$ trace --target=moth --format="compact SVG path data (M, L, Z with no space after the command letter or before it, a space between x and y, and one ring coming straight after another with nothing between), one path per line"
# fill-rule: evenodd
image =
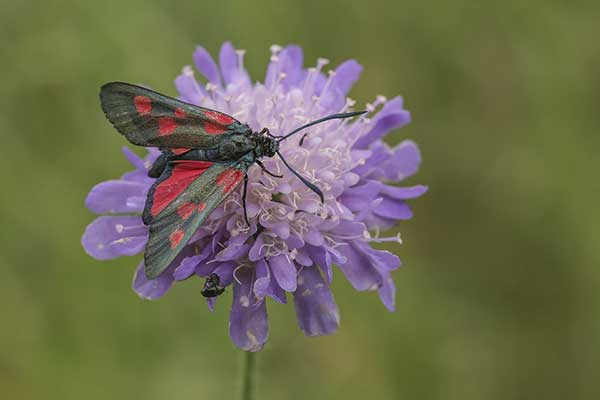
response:
M266 127L257 133L247 125L224 113L190 104L143 87L121 82L111 82L102 86L100 93L101 105L106 117L119 132L134 145L160 148L161 154L149 169L148 176L157 178L149 190L142 216L143 223L149 227L149 238L144 252L145 274L149 279L153 279L166 269L201 225L220 203L244 181L242 203L247 224L246 198L249 168L256 163L266 173L275 177L283 177L266 170L260 158L279 156L286 167L323 201L323 195L320 189L301 175L284 159L279 151L279 144L301 130L328 120L348 118L362 114L366 111L333 114L306 124L282 136L273 136ZM216 296L222 292L217 276L207 283L205 288L206 294Z

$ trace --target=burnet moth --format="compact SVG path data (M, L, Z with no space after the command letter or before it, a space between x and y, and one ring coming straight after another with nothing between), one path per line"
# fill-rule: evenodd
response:
M101 105L106 117L121 134L134 145L159 148L162 152L148 172L149 177L157 178L149 190L142 217L143 223L149 227L149 238L144 252L145 274L150 279L155 278L168 267L199 227L222 201L244 180L243 197L244 217L248 223L245 204L248 179L247 170L255 163L269 175L282 177L267 171L259 159L278 155L287 168L323 201L323 195L320 189L293 169L279 152L279 144L303 129L328 120L350 118L364 113L364 111L333 114L301 126L282 136L273 136L266 127L259 132L252 131L249 126L224 113L190 104L139 86L121 82L111 82L102 86L100 93ZM207 279L202 294L206 297L215 297L223 292L218 276L211 275Z

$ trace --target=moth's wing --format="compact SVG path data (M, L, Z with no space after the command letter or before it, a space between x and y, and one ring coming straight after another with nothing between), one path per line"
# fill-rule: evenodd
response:
M215 163L200 161L171 161L165 171L150 189L143 215L143 222L149 226L149 239L147 243L144 256L145 262L145 271L148 278L154 278L164 271L182 249L204 221L224 199L230 193L242 182L248 168L236 163Z
M213 110L193 105L139 86L121 82L111 82L102 86L100 96L102 108L107 118L121 134L125 136L131 143L141 146L167 148L180 152L190 148L210 148L220 143L224 138L250 131L249 127L226 114Z

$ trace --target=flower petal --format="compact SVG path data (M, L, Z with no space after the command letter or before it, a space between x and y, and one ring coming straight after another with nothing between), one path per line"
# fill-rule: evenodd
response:
M301 48L294 45L290 45L281 50L277 56L271 60L268 66L265 78L265 84L267 87L271 87L281 74L285 74L285 78L281 81L286 91L293 87L297 87L303 80L305 73L302 68L303 64L303 53Z
M203 87L199 85L194 76L192 68L189 65L183 68L182 74L178 76L175 80L175 86L180 95L182 100L189 103L196 104L200 104L203 97L207 95L207 94Z
M283 49L282 54L283 52L281 71L287 75L283 81L284 87L288 90L293 87L298 87L300 83L304 80L305 72L303 69L303 51L299 46L291 45Z
M395 284L390 274L388 272L383 278L383 282L381 286L378 291L380 299L386 308L391 312L395 311L395 293L396 291Z
M369 206L369 204L378 196L382 183L372 180L368 180L367 182L361 185L346 189L341 197L341 202L352 211L359 211Z
M247 254L250 246L245 244L243 245L239 245L237 246L233 245L229 245L222 250L216 255L215 259L219 261L226 261L235 260L241 258Z
M184 280L190 277L195 272L196 268L199 264L201 262L207 257L203 255L197 255L195 256L187 257L183 259L183 260L175 270L173 274L175 280Z
M362 65L354 60L347 60L338 66L335 71L335 75L333 79L333 84L345 95L349 92L354 83L358 80L363 69Z
M381 275L381 283L378 289L380 299L386 308L390 311L394 311L395 307L395 285L391 276L390 272L401 265L400 259L395 255L387 251L374 249L368 243L362 242L355 242L355 248L368 258L371 262L373 266Z
M384 168L391 157L392 153L388 146L384 142L379 141L370 146L370 151L365 155L365 151L352 151L353 158L359 160L359 164L352 171L364 179L381 179L384 175Z
M198 46L193 54L193 59L197 69L207 80L216 85L220 87L220 78L217 66L211 55L209 54L207 50L200 46Z
M264 241L264 236L261 232L256 238L248 254L249 260L254 262L259 260L260 259L264 256L264 247L263 249Z
M276 281L281 288L288 292L292 292L296 290L297 285L296 268L293 262L289 260L289 258L282 254L268 258L268 263L272 273Z
M106 213L130 213L142 211L148 189L147 185L138 182L121 180L110 180L98 184L91 189L85 201L86 207L91 211L99 214Z
M149 187L154 180L155 179L147 177L147 172L157 157L161 154L160 150L153 148L147 148L148 153L145 158L141 158L127 147L123 147L123 152L130 163L136 168L134 171L128 172L122 175L122 180L134 181L145 184Z
M140 217L134 216L101 216L88 225L82 238L82 244L86 252L91 256L97 259L111 259L126 255L129 256L137 254L143 250L147 240L147 227L143 225Z
M294 294L294 302L298 323L305 335L310 336L316 336L332 334L338 329L340 319L339 311L329 287L325 283L318 269L313 267L305 267L298 273L298 289Z
M332 267L332 262L330 253L326 251L323 247L307 246L307 250L310 256L313 260L315 264L319 266L324 273L328 284L331 284L333 272Z
M366 228L361 222L345 221L340 221L338 225L333 229L329 232L338 237L348 238L351 237L364 237Z
M212 272L219 276L221 286L225 287L230 285L234 280L233 276L236 266L235 262L225 262L218 265Z
M146 167L145 160L140 157L132 151L132 150L125 146L124 147L123 145L122 150L126 158L136 169L144 170L148 169Z
M238 276L242 283L233 282L233 300L230 314L229 333L232 340L236 346L243 350L253 352L261 350L268 337L268 325L265 300L257 300L252 293L252 282L250 270L244 268Z
M376 120L374 127L367 133L358 139L354 146L357 148L367 148L374 142L381 138L389 132L393 130L398 129L410 122L410 113L404 109L399 111L386 115Z
M304 241L309 244L315 246L321 246L324 242L324 238L320 231L314 227L310 226L309 226L307 231L303 236Z
M272 278L268 265L264 259L260 259L255 263L256 271L256 277L254 287L254 293L259 299L263 299L265 296L269 296L275 300L283 304L287 302L285 292L284 290L280 288L276 281Z
M313 261L310 257L306 249L298 249L298 251L294 259L294 260L298 265L303 266L311 266L313 265Z
M413 215L412 211L408 205L404 201L400 200L395 200L388 197L383 197L382 202L374 209L374 213L382 217L390 219L402 220L406 220L411 219Z
M225 86L232 84L248 84L250 81L247 71L238 63L238 55L235 49L230 42L225 42L221 48L219 56L219 62L223 79Z
M355 241L355 246L357 250L362 252L366 256L370 259L374 267L379 271L382 276L389 272L389 271L397 269L401 264L400 260L397 256L390 252L385 250L380 250L372 248L369 243L365 242Z
M135 273L132 286L135 292L142 298L148 300L154 300L163 296L170 288L174 282L173 271L173 264L159 275L159 276L153 279L147 279L144 269L144 263L142 262L138 267Z
M389 179L399 181L416 173L421 163L421 155L418 147L412 140L405 140L395 147L393 151L393 155L390 159L388 168L386 168L386 175Z
M235 50L231 43L232 42L225 42L222 46L220 50L219 57L219 63L223 80L226 85L232 82L234 74L237 68L237 59Z
M408 187L398 187L387 185L383 185L381 189L382 193L394 199L400 200L413 199L418 197L424 194L428 189L428 187L423 185L419 185Z
M344 264L338 265L348 280L355 289L360 291L377 289L381 283L381 277L377 270L373 266L370 260L362 252L358 251L352 241L348 241L348 245L338 247L340 252L347 260Z

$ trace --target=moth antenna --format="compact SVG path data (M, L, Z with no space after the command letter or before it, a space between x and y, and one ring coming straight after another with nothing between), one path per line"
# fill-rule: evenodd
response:
M336 119L343 119L352 117L366 113L368 111L355 111L357 112L340 113L327 116L313 121L306 124L295 129L289 133L279 138L278 143L288 138L298 132L304 129L309 127L329 120Z
M292 167L291 167L278 150L277 152L278 156L279 156L287 168L297 177L310 189L318 195L321 201L321 203L324 203L324 196L321 190L315 185L307 180L302 176Z

